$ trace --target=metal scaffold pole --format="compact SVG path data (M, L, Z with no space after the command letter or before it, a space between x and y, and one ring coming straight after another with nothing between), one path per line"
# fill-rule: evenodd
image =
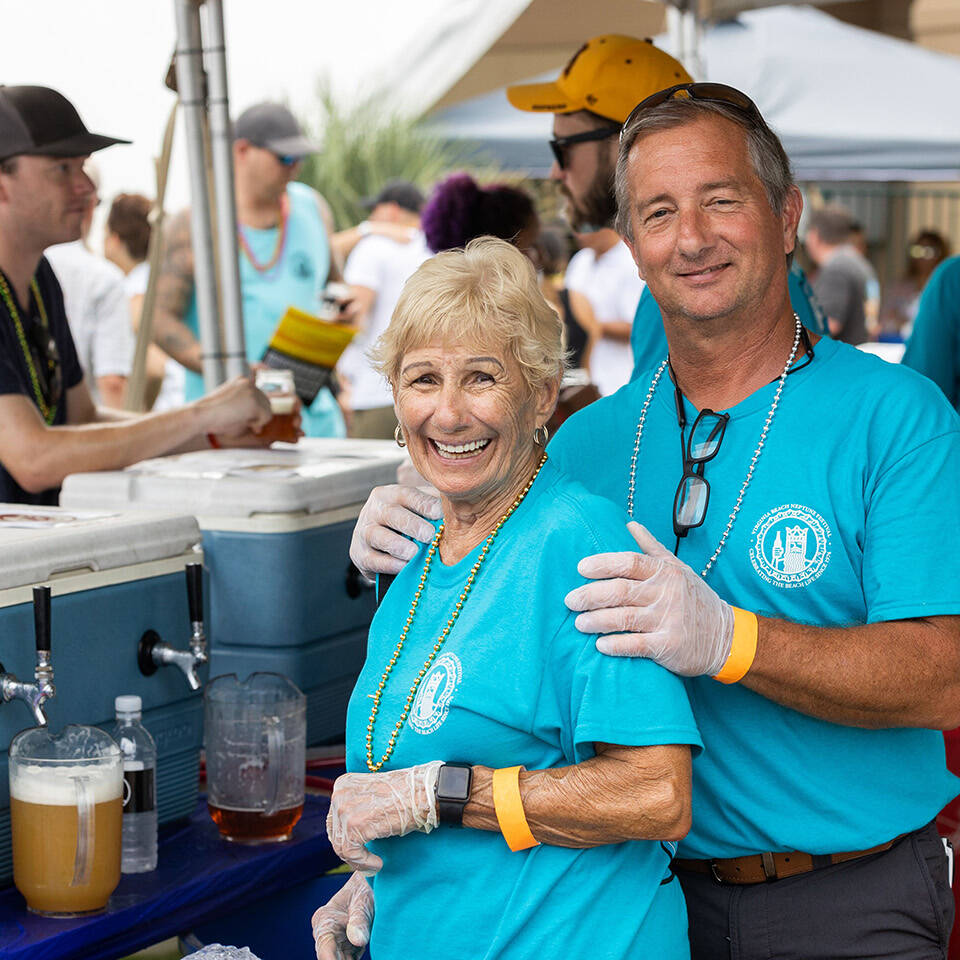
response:
M242 300L239 271L233 161L233 140L229 109L225 41L222 0L206 0L203 57L207 66L209 127L213 170L215 208L219 256L218 260L226 374L231 377L247 373L247 367L242 312Z
M205 388L208 392L223 382L224 376L218 318L217 285L212 227L206 176L203 126L205 110L199 6L197 0L175 0L177 34L176 75L185 127L191 187L191 224L195 289L200 337L203 347L203 375Z

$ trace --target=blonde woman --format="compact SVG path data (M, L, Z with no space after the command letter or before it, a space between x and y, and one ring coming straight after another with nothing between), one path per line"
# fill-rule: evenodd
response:
M484 238L429 260L409 279L377 352L379 366L394 390L398 442L406 446L419 473L439 490L443 511L435 536L393 581L370 628L367 660L350 702L347 727L348 774L337 780L327 828L335 850L358 870L340 893L313 917L320 960L358 956L369 938L375 960L557 957L688 958L685 906L678 882L671 882L669 842L683 837L690 824L690 752L700 741L681 681L649 660L607 658L596 650L596 637L579 633L562 597L582 582L576 565L584 554L632 547L623 514L558 471L546 454L544 425L553 411L562 372L561 322L540 294L530 261L506 242Z

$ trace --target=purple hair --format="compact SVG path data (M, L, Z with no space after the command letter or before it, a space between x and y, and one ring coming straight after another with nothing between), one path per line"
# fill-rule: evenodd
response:
M533 200L525 191L505 184L498 184L480 187L468 173L458 173L450 176L436 186L421 215L421 224L428 246L434 252L463 247L470 241L480 236L491 235L513 243L517 236L536 216Z

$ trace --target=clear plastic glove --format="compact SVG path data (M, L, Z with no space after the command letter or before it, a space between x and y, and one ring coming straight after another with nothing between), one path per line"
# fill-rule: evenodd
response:
M374 914L374 894L365 878L355 872L338 893L314 913L311 921L317 960L352 960L361 956L369 941Z
M353 533L350 550L350 557L359 570L371 580L377 574L397 574L416 553L418 548L409 538L423 543L431 541L436 533L435 528L425 518L440 519L442 512L439 498L426 493L412 486L392 485L374 488L360 513Z
M365 845L370 840L395 836L403 836L415 830L428 833L438 825L436 787L441 761L432 762L392 771L376 773L350 773L342 775L335 783L327 820L328 837L336 854L363 875L373 875L383 867L381 858L370 852Z
M637 522L629 522L628 527L643 553L628 552L599 554L585 558L577 567L580 574L595 581L570 591L564 600L573 611L585 611L576 618L576 627L583 632L604 634L597 639L597 649L608 655L650 658L676 674L684 676L715 675L720 671L730 654L734 625L733 608L719 597L692 568L678 559Z

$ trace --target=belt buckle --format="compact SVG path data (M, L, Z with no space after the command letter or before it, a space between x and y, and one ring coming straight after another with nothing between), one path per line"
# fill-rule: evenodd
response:
M720 875L717 866L717 862L714 860L710 860L710 870L714 880L719 884L723 884L723 879Z

